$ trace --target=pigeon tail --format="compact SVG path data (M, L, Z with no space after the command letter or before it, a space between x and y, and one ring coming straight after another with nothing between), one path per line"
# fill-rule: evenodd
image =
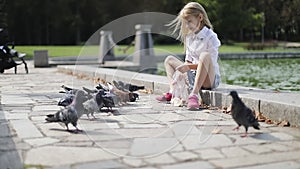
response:
M64 85L60 86L66 91L69 91L73 90L73 89Z
M92 90L85 87L82 87L84 91L85 91L89 94L92 94L97 92L97 90Z
M253 128L259 130L260 130L259 123L257 121L253 124Z
M46 119L44 119L48 122L60 122L60 119L58 118L56 118L58 117L54 115L56 114L48 114Z
M131 92L145 89L145 87L144 86L140 86L129 84L129 88L128 86L129 91L131 91Z

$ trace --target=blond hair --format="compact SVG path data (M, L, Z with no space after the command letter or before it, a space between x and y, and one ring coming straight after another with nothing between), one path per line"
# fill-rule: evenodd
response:
M201 23L202 25L200 26L206 26L211 29L213 29L213 27L210 21L204 8L199 3L195 2L189 2L189 3L185 5L179 13L177 17L167 25L174 29L172 34L176 34L178 30L179 31L177 39L181 40L184 44L185 43L185 39L188 33L190 33L188 29L184 20L187 16L192 16L190 15L197 17L201 14L203 15L203 20Z

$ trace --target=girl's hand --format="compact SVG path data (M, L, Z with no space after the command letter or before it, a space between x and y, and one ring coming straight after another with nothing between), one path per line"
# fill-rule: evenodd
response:
M183 64L181 65L177 67L176 66L176 70L182 72L180 73L184 73L188 71L189 70L190 70L189 66L187 64Z

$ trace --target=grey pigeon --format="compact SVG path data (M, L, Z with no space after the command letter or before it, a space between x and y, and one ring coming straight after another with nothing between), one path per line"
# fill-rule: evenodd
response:
M87 87L82 87L84 91L88 93L89 94L93 94L98 92L98 90L94 89L94 90L86 88Z
M77 122L81 114L83 114L84 109L83 106L83 102L87 101L88 99L88 98L85 92L81 90L78 90L75 95L73 102L68 106L54 114L49 114L45 120L48 122L61 122L65 124L67 128L68 131L70 131L68 125L70 122L76 129L76 131L80 131L77 127Z
M58 105L61 106L65 107L71 104L72 103L75 96L76 95L71 92L66 92L60 100L59 99Z
M92 98L83 103L83 108L84 106L85 111L82 112L87 115L88 119L90 119L89 114L91 114L91 116L95 119L97 118L94 115L95 112L100 112L100 109L96 101L96 94L94 94Z
M60 93L64 93L64 96L59 100L58 105L61 106L65 107L72 103L73 100L76 92L79 90L77 89L75 89L68 87L64 85L60 86L65 90L63 91L58 92Z
M244 126L245 130L245 134L241 136L245 137L247 136L248 128L252 126L255 129L259 130L259 124L253 113L253 111L245 105L239 97L237 92L235 91L231 91L230 94L232 97L232 104L231 113L232 117L234 120L238 125L234 130L238 130L241 125Z
M113 81L113 83L117 89L118 88L119 90L126 91L131 91L129 92L137 91L142 89L146 89L145 88L144 86L139 86L128 83L126 83L121 81L115 82L117 81Z

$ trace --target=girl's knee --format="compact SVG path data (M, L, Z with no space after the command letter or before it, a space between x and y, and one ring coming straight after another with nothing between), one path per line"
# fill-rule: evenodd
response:
M166 63L170 63L175 60L179 60L174 56L171 55L167 56L164 62Z
M199 57L199 61L201 61L198 63L203 62L207 62L211 61L211 58L210 53L206 52L202 52Z

